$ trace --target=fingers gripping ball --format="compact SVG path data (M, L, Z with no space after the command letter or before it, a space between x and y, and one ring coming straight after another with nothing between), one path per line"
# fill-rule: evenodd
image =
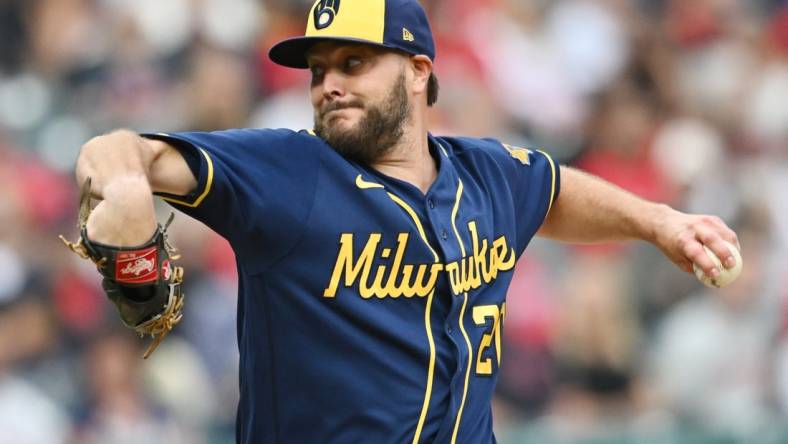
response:
M142 358L147 358L180 320L184 300L182 291L183 269L171 263L179 257L167 237L167 229L172 220L173 214L163 227L159 225L151 239L145 244L133 247L122 247L102 244L90 240L87 235L87 220L90 213L90 178L83 185L81 197L78 227L81 235L77 241L72 243L61 237L66 246L83 258L94 262L103 278L102 286L110 301L115 305L124 324L141 336L150 335L153 340Z
M719 288L728 285L737 279L742 269L743 263L741 255L738 248L726 241L724 241L728 248L731 252L736 262L735 266L729 269L724 267L719 259L708 247L704 246L704 249L709 258L713 261L715 266L720 272L718 276L713 278L706 275L702 269L695 264L693 264L694 273L701 282L708 287L715 288Z

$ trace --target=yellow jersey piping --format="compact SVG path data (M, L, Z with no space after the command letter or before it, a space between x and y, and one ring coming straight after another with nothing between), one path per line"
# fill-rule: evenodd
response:
M422 239L426 245L432 253L434 257L434 262L439 262L439 257L437 253L429 243L427 239L426 234L422 225L417 215L413 209L405 202L400 198L390 192L386 192L392 200L403 208L410 216L414 221L417 227L419 233Z
M418 444L419 442L429 407L431 396L436 356L435 344L432 333L430 316L431 314L431 307L435 291L434 288L428 296L426 304L425 315L425 327L427 334L430 351L427 379L423 404L413 439L411 444ZM387 191L390 198L407 212L413 220L423 241L433 254L435 263L439 262L439 256L429 243L422 225L415 211L405 202L397 196Z
M214 169L211 157L210 157L206 151L199 147L199 150L205 158L207 162L207 166L208 170L205 188L198 198L192 203L177 199L166 197L162 197L163 200L173 203L192 208L199 206L211 190L214 176Z
M446 158L448 158L448 153L444 147L439 143L437 143L438 146Z
M472 365L472 348L468 334L464 327L463 320L464 314L468 300L468 293L465 291L463 304L461 308L459 319L459 326L464 338L468 351L468 360L465 377L462 400L458 411L452 436L451 443L455 444L467 395L468 387L469 383L470 369ZM463 259L466 254L464 246L456 225L456 219L463 191L463 184L460 179L458 186L455 204L451 214L452 225L460 247Z
M459 410L458 411L454 429L452 436L451 443L455 444L463 412L468 390L470 371L472 364L472 346L468 335L465 329L462 321L468 300L468 293L465 291L463 304L461 308L459 325L468 349L468 360L467 364L462 398Z
M549 154L541 150L536 150L544 155L547 159L550 165L552 174L551 179L551 190L549 203L548 208L546 215L550 213L555 195L556 173L556 168L553 160Z
M456 218L458 211L460 201L463 191L463 184L460 179L456 195L456 199L454 207L451 214L452 226L458 241L461 251L462 258L466 256L464 245L460 237L456 224Z

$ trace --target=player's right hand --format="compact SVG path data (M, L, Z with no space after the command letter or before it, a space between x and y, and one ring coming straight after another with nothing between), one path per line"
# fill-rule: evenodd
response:
M736 233L719 217L710 215L687 214L666 207L665 215L655 224L654 243L673 262L683 270L689 273L693 273L693 263L698 265L707 276L714 277L722 270L717 270L714 263L705 252L704 246L708 247L721 261L726 268L732 268L735 264L735 259L726 245L724 240L741 249Z

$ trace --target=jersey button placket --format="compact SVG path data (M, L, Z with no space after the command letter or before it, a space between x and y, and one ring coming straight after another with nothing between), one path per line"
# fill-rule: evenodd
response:
M433 199L431 198L427 201L429 209L434 210L435 208L435 204Z

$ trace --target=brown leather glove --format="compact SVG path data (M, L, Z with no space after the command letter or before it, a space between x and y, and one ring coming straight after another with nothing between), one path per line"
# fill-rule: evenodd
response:
M73 243L60 236L65 245L81 257L95 263L103 278L102 287L109 298L115 305L124 324L133 329L142 337L149 335L154 339L142 358L147 358L181 319L184 300L182 291L183 275L183 267L173 266L172 262L180 257L173 246L168 242L166 230L174 217L173 213L164 226L159 225L151 239L142 245L131 247L121 247L108 245L92 241L88 238L86 224L91 211L90 177L83 186L81 194L78 227L80 231L80 238Z

